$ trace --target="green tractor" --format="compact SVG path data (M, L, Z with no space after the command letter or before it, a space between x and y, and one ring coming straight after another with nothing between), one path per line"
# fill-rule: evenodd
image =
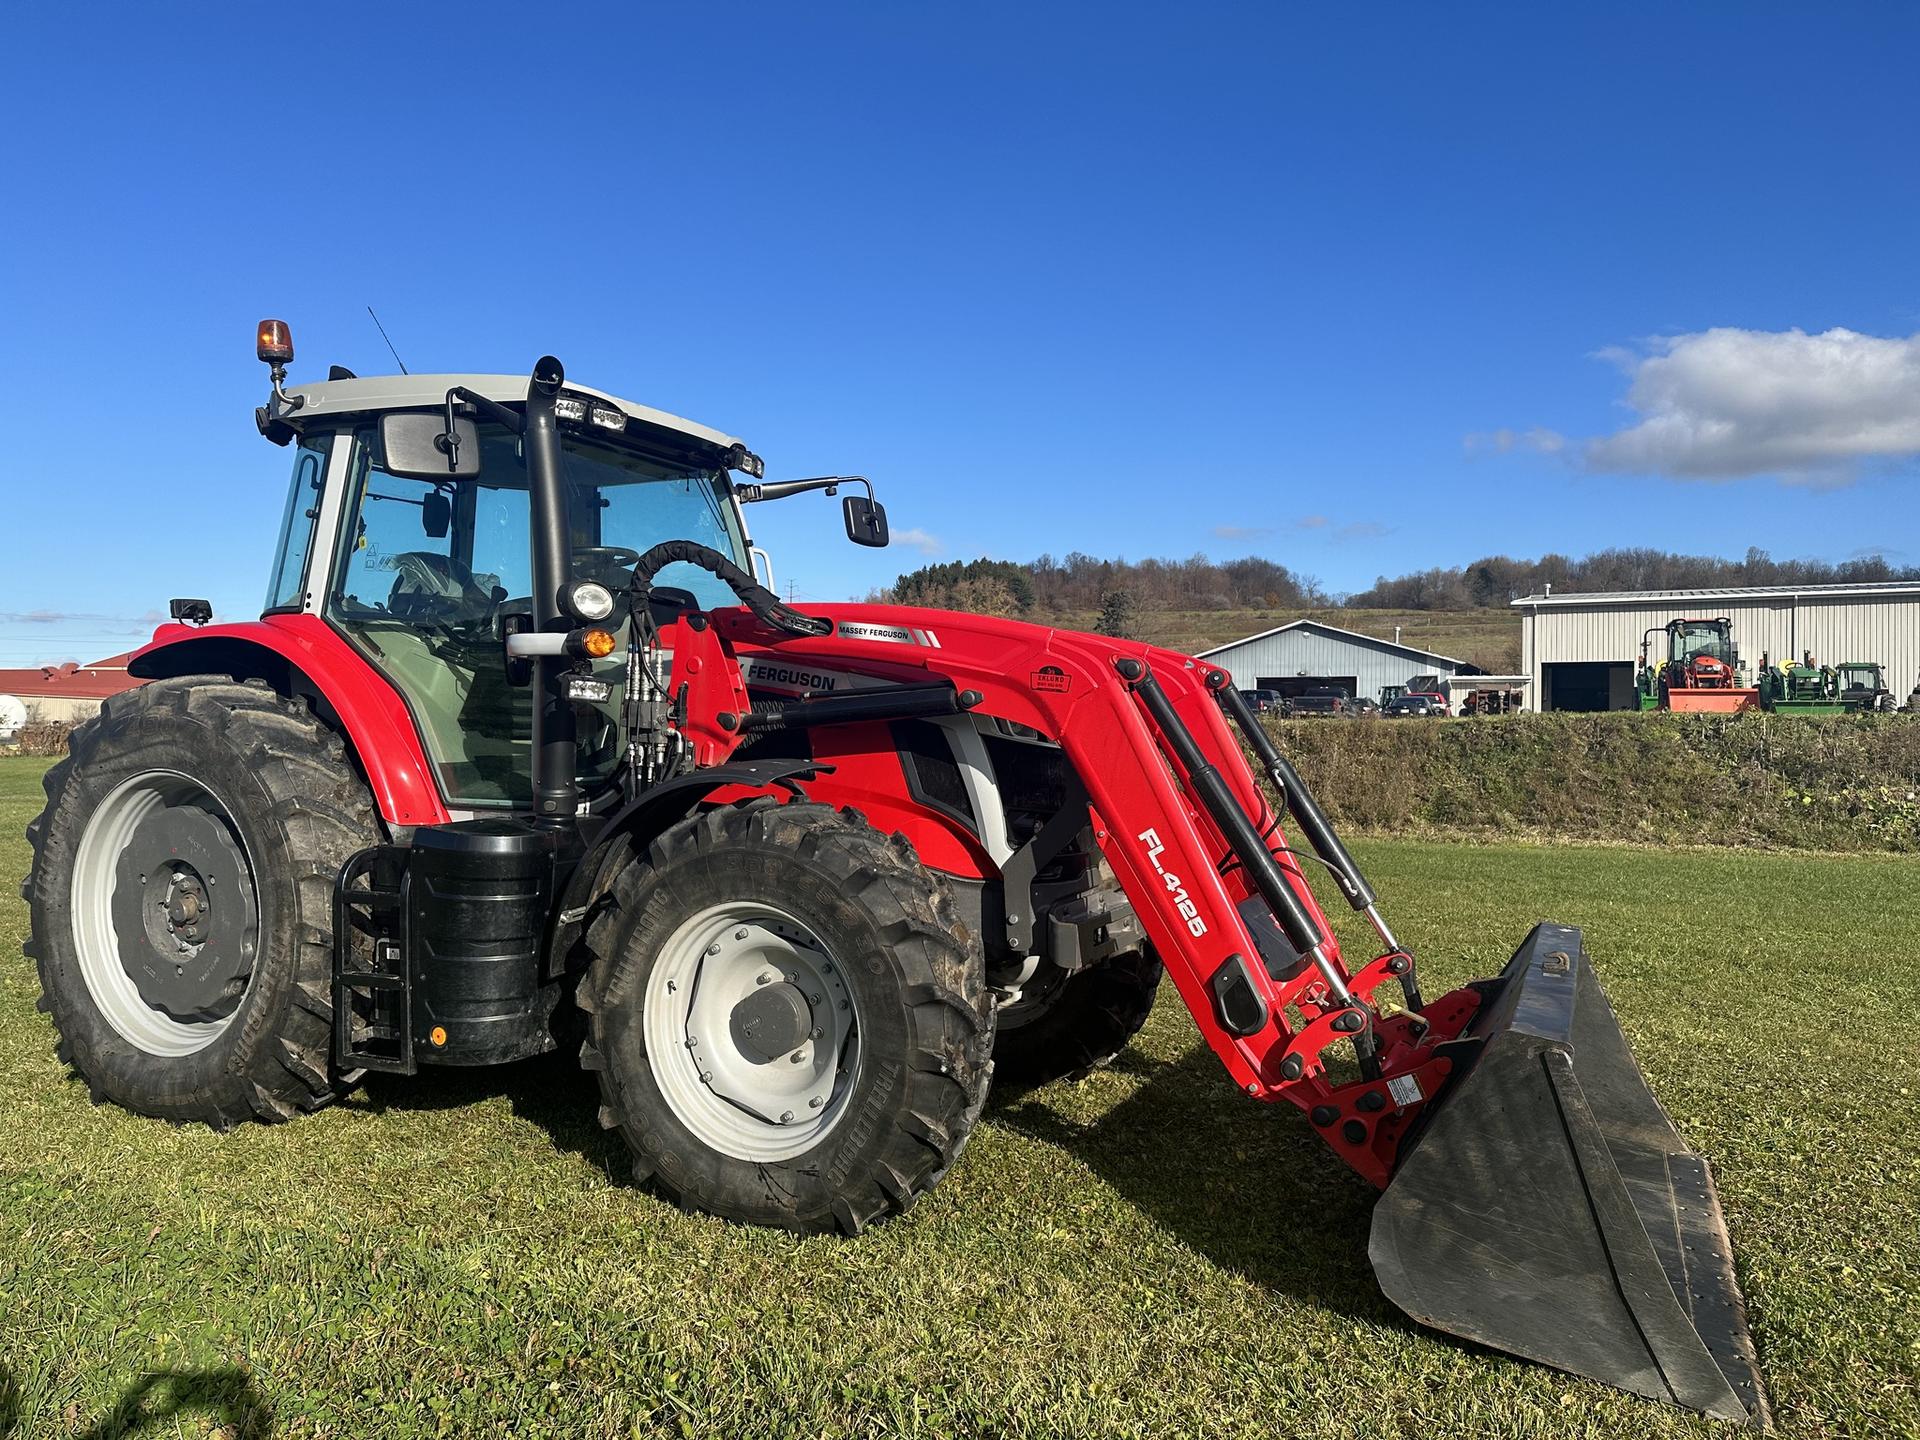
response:
M1886 684L1883 667L1876 662L1846 662L1836 668L1835 694L1848 712L1892 712L1897 708L1896 699Z
M1808 650L1800 662L1781 666L1772 664L1769 657L1763 654L1759 675L1760 702L1763 709L1774 713L1812 715L1840 714L1849 708L1840 696L1837 671L1832 667L1818 664Z

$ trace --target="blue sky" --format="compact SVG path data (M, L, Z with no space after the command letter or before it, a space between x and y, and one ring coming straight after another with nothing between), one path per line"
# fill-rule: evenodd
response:
M125 649L171 594L206 594L229 617L258 610L289 460L251 429L266 384L249 342L262 314L293 323L297 378L391 368L364 306L374 304L411 369L520 370L552 350L576 378L746 436L778 476L864 470L911 542L877 553L846 545L832 503L809 496L754 511L758 533L802 598L845 599L935 555L1265 553L1342 591L1415 566L1617 544L1842 558L1873 548L1919 564L1920 190L1910 98L1920 10L1877 6L883 6L353 7L327 10L222 6L14 7L0 69L6 223L0 230L0 357L13 424L5 483L13 542L0 568L0 667Z

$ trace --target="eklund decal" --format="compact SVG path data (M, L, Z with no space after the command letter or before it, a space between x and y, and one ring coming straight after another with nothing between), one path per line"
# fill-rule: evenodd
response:
M1071 690L1072 678L1058 666L1046 665L1033 672L1031 676L1031 688L1038 692L1067 693Z
M1181 877L1166 870L1159 859L1166 847L1153 827L1149 827L1136 837L1147 845L1147 856L1171 896L1191 935L1197 938L1207 934L1207 926L1189 895Z

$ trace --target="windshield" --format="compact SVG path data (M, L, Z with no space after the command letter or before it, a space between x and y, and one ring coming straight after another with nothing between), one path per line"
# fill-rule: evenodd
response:
M525 805L531 799L531 691L507 683L500 618L532 612L530 493L519 438L498 426L481 426L479 477L454 481L406 479L382 471L372 427L355 434L348 516L326 608L328 616L407 699L448 803L471 806ZM624 588L637 555L663 540L688 539L712 546L746 568L746 550L725 471L666 462L570 433L563 438L575 575ZM580 705L580 782L590 791L609 779L621 756L617 683L608 703ZM688 589L703 608L735 603L730 591L706 571L678 562L661 570L655 584ZM617 682L624 669L624 634L619 648L595 672Z
M1696 656L1705 655L1730 665L1734 662L1733 648L1719 626L1703 623L1677 625L1672 631L1670 659L1684 664Z

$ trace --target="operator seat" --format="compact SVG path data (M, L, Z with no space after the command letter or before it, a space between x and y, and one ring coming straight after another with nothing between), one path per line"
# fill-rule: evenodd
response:
M397 618L453 623L483 621L491 615L497 598L482 586L469 567L450 555L420 551L397 553L392 560L395 577L388 598L388 611Z

